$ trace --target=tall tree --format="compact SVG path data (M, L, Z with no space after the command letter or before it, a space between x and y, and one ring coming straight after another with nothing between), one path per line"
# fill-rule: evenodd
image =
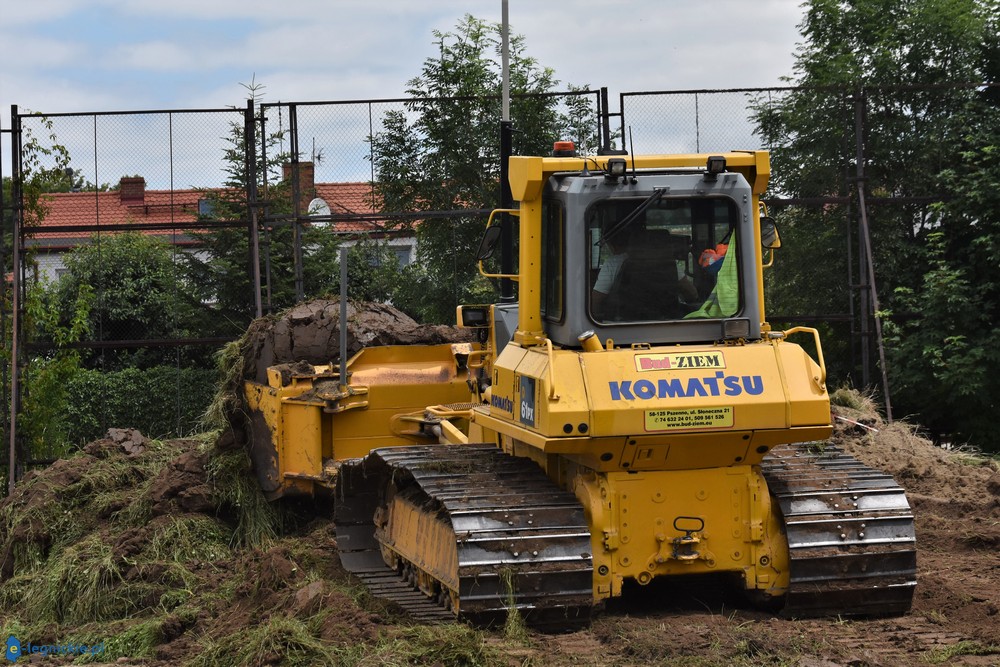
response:
M969 148L970 127L977 127L989 108L988 98L966 83L983 81L996 72L998 0L810 0L801 27L803 43L796 57L794 83L801 86L776 102L757 105L757 118L765 142L774 146L772 194L794 197L849 197L853 206L800 207L779 212L786 251L767 284L772 311L799 313L847 313L847 280L867 282L847 260L857 213L857 175L862 172L868 198L896 198L896 204L871 204L868 210L881 306L898 314L919 305L909 297L927 288L928 269L945 250L933 237L947 221L940 206L927 205L927 199L954 197L956 182L943 176L962 162L961 153ZM837 340L827 337L828 359L849 359L846 331ZM834 382L850 376L856 368L834 361L831 376ZM920 412L918 395L904 396L897 412ZM890 370L909 361L905 355L891 354ZM863 148L864 160L859 171L856 155L859 144Z
M54 341L60 329L71 328L71 321L79 309L72 305L80 302L82 294L92 294L91 305L82 338L93 340L149 340L177 338L198 335L192 328L196 311L199 306L177 264L177 257L168 242L137 232L105 234L65 255L66 274L48 291L59 307L61 317L54 323L56 330L51 332L43 324L35 334ZM131 367L145 368L162 363L175 364L175 351L166 349L121 348L112 350L92 351L83 360L85 365L110 370Z
M501 115L500 26L466 15L452 32L433 32L440 54L425 61L420 75L409 81L406 110L388 113L381 129L371 139L376 176L375 189L384 211L443 211L495 208L499 185L499 145L498 126ZM477 276L473 256L483 230L483 218L426 218L417 225L418 262L405 270L406 277L393 301L421 319L443 322L452 320L457 302L493 300L493 286ZM522 154L548 154L555 139L571 138L586 146L595 146L597 125L594 110L575 103L561 112L558 98L549 95L558 83L552 71L526 55L524 37L514 35L510 40L511 117L516 128L514 152Z
M995 420L1000 394L1000 351L994 343L996 326L1000 318L1000 190L1000 107L978 108L967 129L954 162L940 172L941 188L949 194L949 199L932 207L940 223L928 237L926 271L917 285L897 287L897 308L921 314L918 319L904 319L890 324L887 331L895 400L909 411L935 436L962 444L970 442L986 450L1000 451L995 438Z

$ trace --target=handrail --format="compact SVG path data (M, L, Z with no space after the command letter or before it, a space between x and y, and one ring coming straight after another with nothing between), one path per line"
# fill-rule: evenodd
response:
M547 366L549 387L549 399L553 401L559 401L559 396L556 392L554 370L554 354L552 341L548 338L543 338L547 349L548 357L548 362Z
M813 376L813 379L821 390L825 391L827 374L819 333L817 329L809 327L798 326L781 332L784 337L797 333L812 333L816 347L818 362L822 374L818 377Z

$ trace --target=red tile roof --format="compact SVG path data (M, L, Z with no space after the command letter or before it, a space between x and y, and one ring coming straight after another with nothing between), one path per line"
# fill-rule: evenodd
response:
M317 183L315 186L316 196L321 198L329 205L332 216L343 215L362 215L371 216L379 212L373 201L374 197L371 184L367 183ZM389 223L386 219L365 219L363 220L336 220L335 230L339 233L364 232L373 232L384 231Z
M102 228L123 225L136 225L141 233L169 236L175 233L185 233L199 228L191 224L198 221L199 200L206 198L206 191L188 189L184 190L146 190L136 198L122 199L122 191L57 193L45 195L48 211L41 224L31 236L35 244L57 249L73 247ZM321 197L330 207L331 215L371 216L377 213L372 201L372 192L370 183L319 183L315 185L316 196ZM365 218L353 220L335 220L335 233L380 232L386 229L386 220ZM173 239L178 244L193 244L193 239L186 235Z

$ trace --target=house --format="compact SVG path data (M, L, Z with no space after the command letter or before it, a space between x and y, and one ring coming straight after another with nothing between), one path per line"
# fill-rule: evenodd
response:
M57 280L65 271L64 254L84 244L91 243L95 234L135 231L160 238L178 248L195 251L198 245L194 232L203 231L211 226L211 201L205 190L194 189L172 190L148 190L143 176L133 176L120 179L118 190L56 193L46 195L47 212L41 224L25 239L25 248L32 251L39 276L51 281ZM362 234L384 239L396 255L401 265L410 264L415 258L416 240L411 231L386 231L385 221L379 219L373 205L371 184L367 183L313 183L313 163L298 163L300 210L315 219L314 225L329 227L332 233L344 237L342 244L349 247ZM292 165L286 165L284 176L289 179L293 171Z

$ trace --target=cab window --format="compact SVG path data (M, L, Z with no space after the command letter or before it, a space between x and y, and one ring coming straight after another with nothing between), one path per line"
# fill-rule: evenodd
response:
M605 199L592 204L587 213L591 289L589 306L592 319L599 323L645 322L733 316L740 310L739 277L735 231L739 217L738 205L728 198L660 198L649 203L645 198Z

